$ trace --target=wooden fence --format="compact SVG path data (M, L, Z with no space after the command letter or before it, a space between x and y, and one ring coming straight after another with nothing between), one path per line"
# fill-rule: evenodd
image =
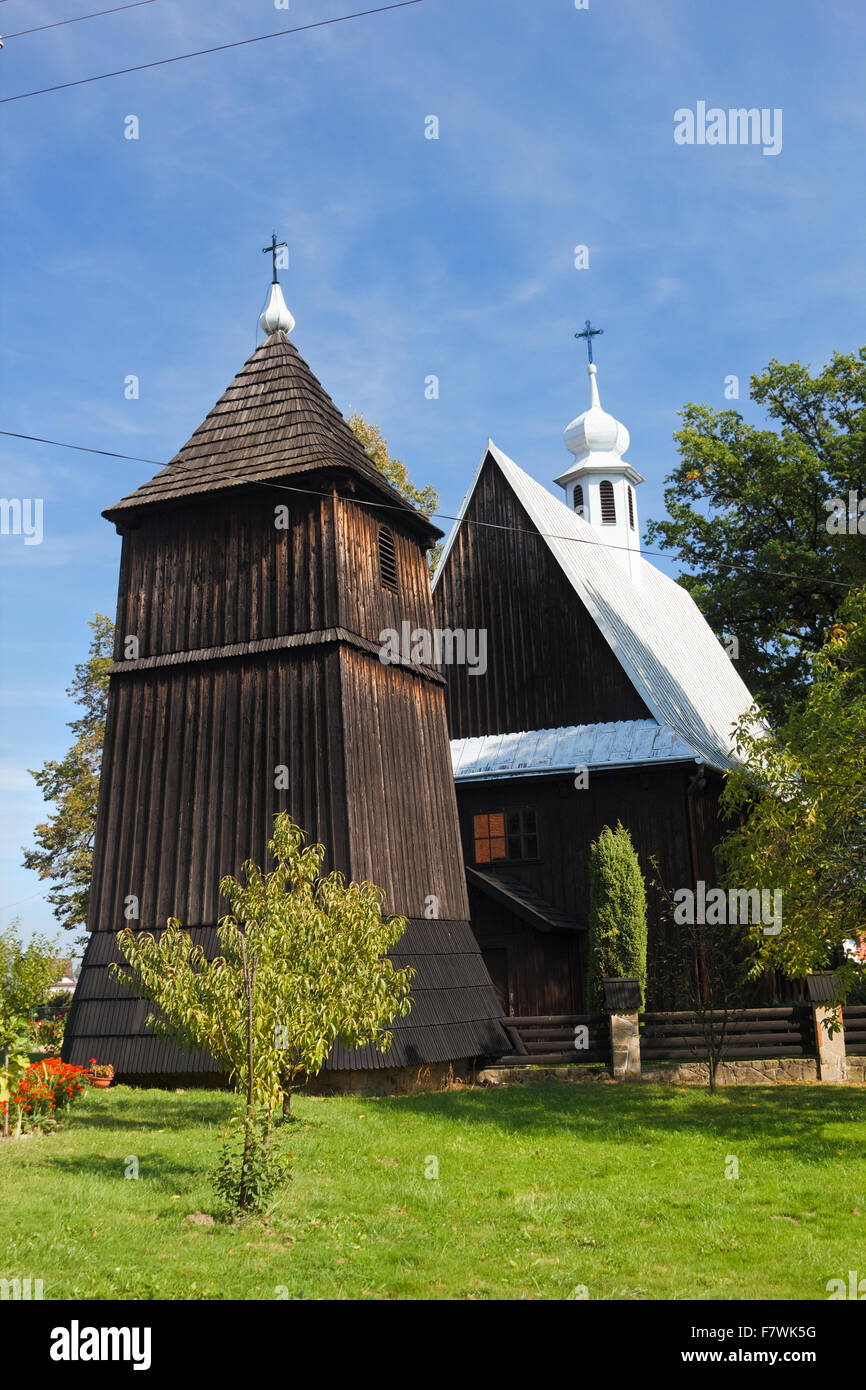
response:
M866 1056L866 1006L849 1006L842 1009L846 1054L851 1055Z
M703 1015L696 1012L650 1012L639 1015L641 1061L706 1061L710 1028L718 1042L724 1025L722 1060L750 1060L816 1057L817 1045L812 1009L806 1004L791 1007L738 1010L729 1014L726 1023L723 1012ZM611 1064L610 1022L607 1014L510 1017L503 1021L514 1050L489 1064L497 1068L524 1065ZM866 1006L843 1007L845 1052L850 1056L866 1056Z
M503 1022L514 1046L513 1053L496 1060L495 1066L508 1066L532 1064L547 1065L567 1063L610 1063L610 1043L609 1020L605 1014L525 1017L509 1017Z
M711 1031L717 1043L724 1029L723 1060L815 1056L815 1042L811 1010L805 1007L740 1010L729 1014L726 1026L723 1012L718 1011L711 1016L688 1012L672 1013L648 1013L641 1015L641 1058L646 1061L703 1059L707 1056Z

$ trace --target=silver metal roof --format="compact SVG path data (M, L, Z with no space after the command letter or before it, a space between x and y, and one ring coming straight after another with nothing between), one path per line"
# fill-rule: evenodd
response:
M459 782L569 773L583 767L594 770L700 761L694 750L670 728L649 719L580 725L557 729L488 735L451 741L451 755L455 780Z

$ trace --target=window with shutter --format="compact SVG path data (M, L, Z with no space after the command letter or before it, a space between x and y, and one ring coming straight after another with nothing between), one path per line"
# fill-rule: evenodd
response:
M573 503L575 513L581 517L585 517L585 512L584 497L582 485L576 484L574 490Z
M633 489L629 485L627 489L628 495L628 503L629 521L630 529L635 530L634 497Z

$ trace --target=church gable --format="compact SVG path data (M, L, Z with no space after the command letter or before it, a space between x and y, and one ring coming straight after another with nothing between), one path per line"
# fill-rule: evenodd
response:
M733 729L752 707L752 698L723 647L688 592L637 553L625 553L607 541L603 527L588 524L490 442L446 545L435 582L436 594L450 569L453 550L472 557L479 525L464 527L464 518L473 518L481 474L490 468L502 475L502 485L513 494L513 509L521 510L540 538L532 551L543 545L575 602L587 612L630 686L655 721L674 730L703 762L722 771L736 765ZM521 559L510 539L508 563L497 560L496 582L509 591L507 603L525 607L514 567ZM535 627L562 629L553 607L542 599L530 617ZM504 729L452 728L452 737L508 731ZM620 713L612 704L599 717L600 721L644 716ZM459 592L456 612L472 610ZM438 609L458 625L452 609L447 605ZM467 574L476 567L473 559L465 564ZM518 535L518 552L526 542ZM543 669L537 676L543 682L547 674ZM557 723L575 722L571 716Z
M457 529L435 580L434 605L437 627L486 631L486 671L476 673L466 664L447 667L449 727L453 738L617 720L646 719L650 713L584 604L566 578L492 453L488 451L463 513L465 520Z

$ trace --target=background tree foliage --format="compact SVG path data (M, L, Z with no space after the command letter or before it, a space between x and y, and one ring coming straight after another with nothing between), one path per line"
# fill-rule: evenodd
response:
M645 1002L647 970L647 931L645 882L628 830L618 822L615 831L606 825L590 850L590 885L587 1002L588 1012L595 1012L602 1006L602 980L606 977L636 977L640 980L642 1006Z
M758 969L771 965L793 978L840 966L845 991L862 979L863 967L846 956L845 941L858 940L866 930L866 587L851 591L819 652L809 661L813 678L804 705L775 734L742 721L736 743L745 765L728 775L721 808L742 821L721 846L727 884L783 890L783 928L778 936L765 936L759 926L753 933Z
M88 624L93 633L86 662L76 665L73 681L67 693L82 708L82 716L68 723L75 740L62 760L46 762L40 771L31 772L45 799L54 807L47 820L35 827L36 848L23 849L23 864L54 884L47 895L57 921L67 930L86 924L100 771L108 695L108 671L112 661L114 626L110 618L97 613ZM77 944L87 944L85 936Z
M0 934L0 1019L19 1018L27 1020L31 1018L35 1009L46 1002L49 990L71 963L59 955L59 941L36 933L25 944L20 934L19 924L14 922Z
M648 523L646 543L674 551L686 569L680 578L718 635L735 634L739 643L739 671L769 714L781 719L804 697L811 675L809 657L819 651L847 593L845 583L866 583L866 547L863 536L827 533L827 504L834 496L846 500L851 489L866 499L866 347L851 355L836 353L828 365L813 376L805 365L772 361L765 372L752 378L750 395L778 426L762 430L746 423L737 410L716 411L705 405L688 404L682 413L684 425L676 434L682 460L666 481L665 499L669 519Z
M357 411L348 418L348 424L374 464L403 497L429 518L439 506L439 494L431 484L419 490L411 481L407 467L389 454L387 442L377 426L366 421ZM435 570L441 551L441 545L437 545L427 554L431 572Z

